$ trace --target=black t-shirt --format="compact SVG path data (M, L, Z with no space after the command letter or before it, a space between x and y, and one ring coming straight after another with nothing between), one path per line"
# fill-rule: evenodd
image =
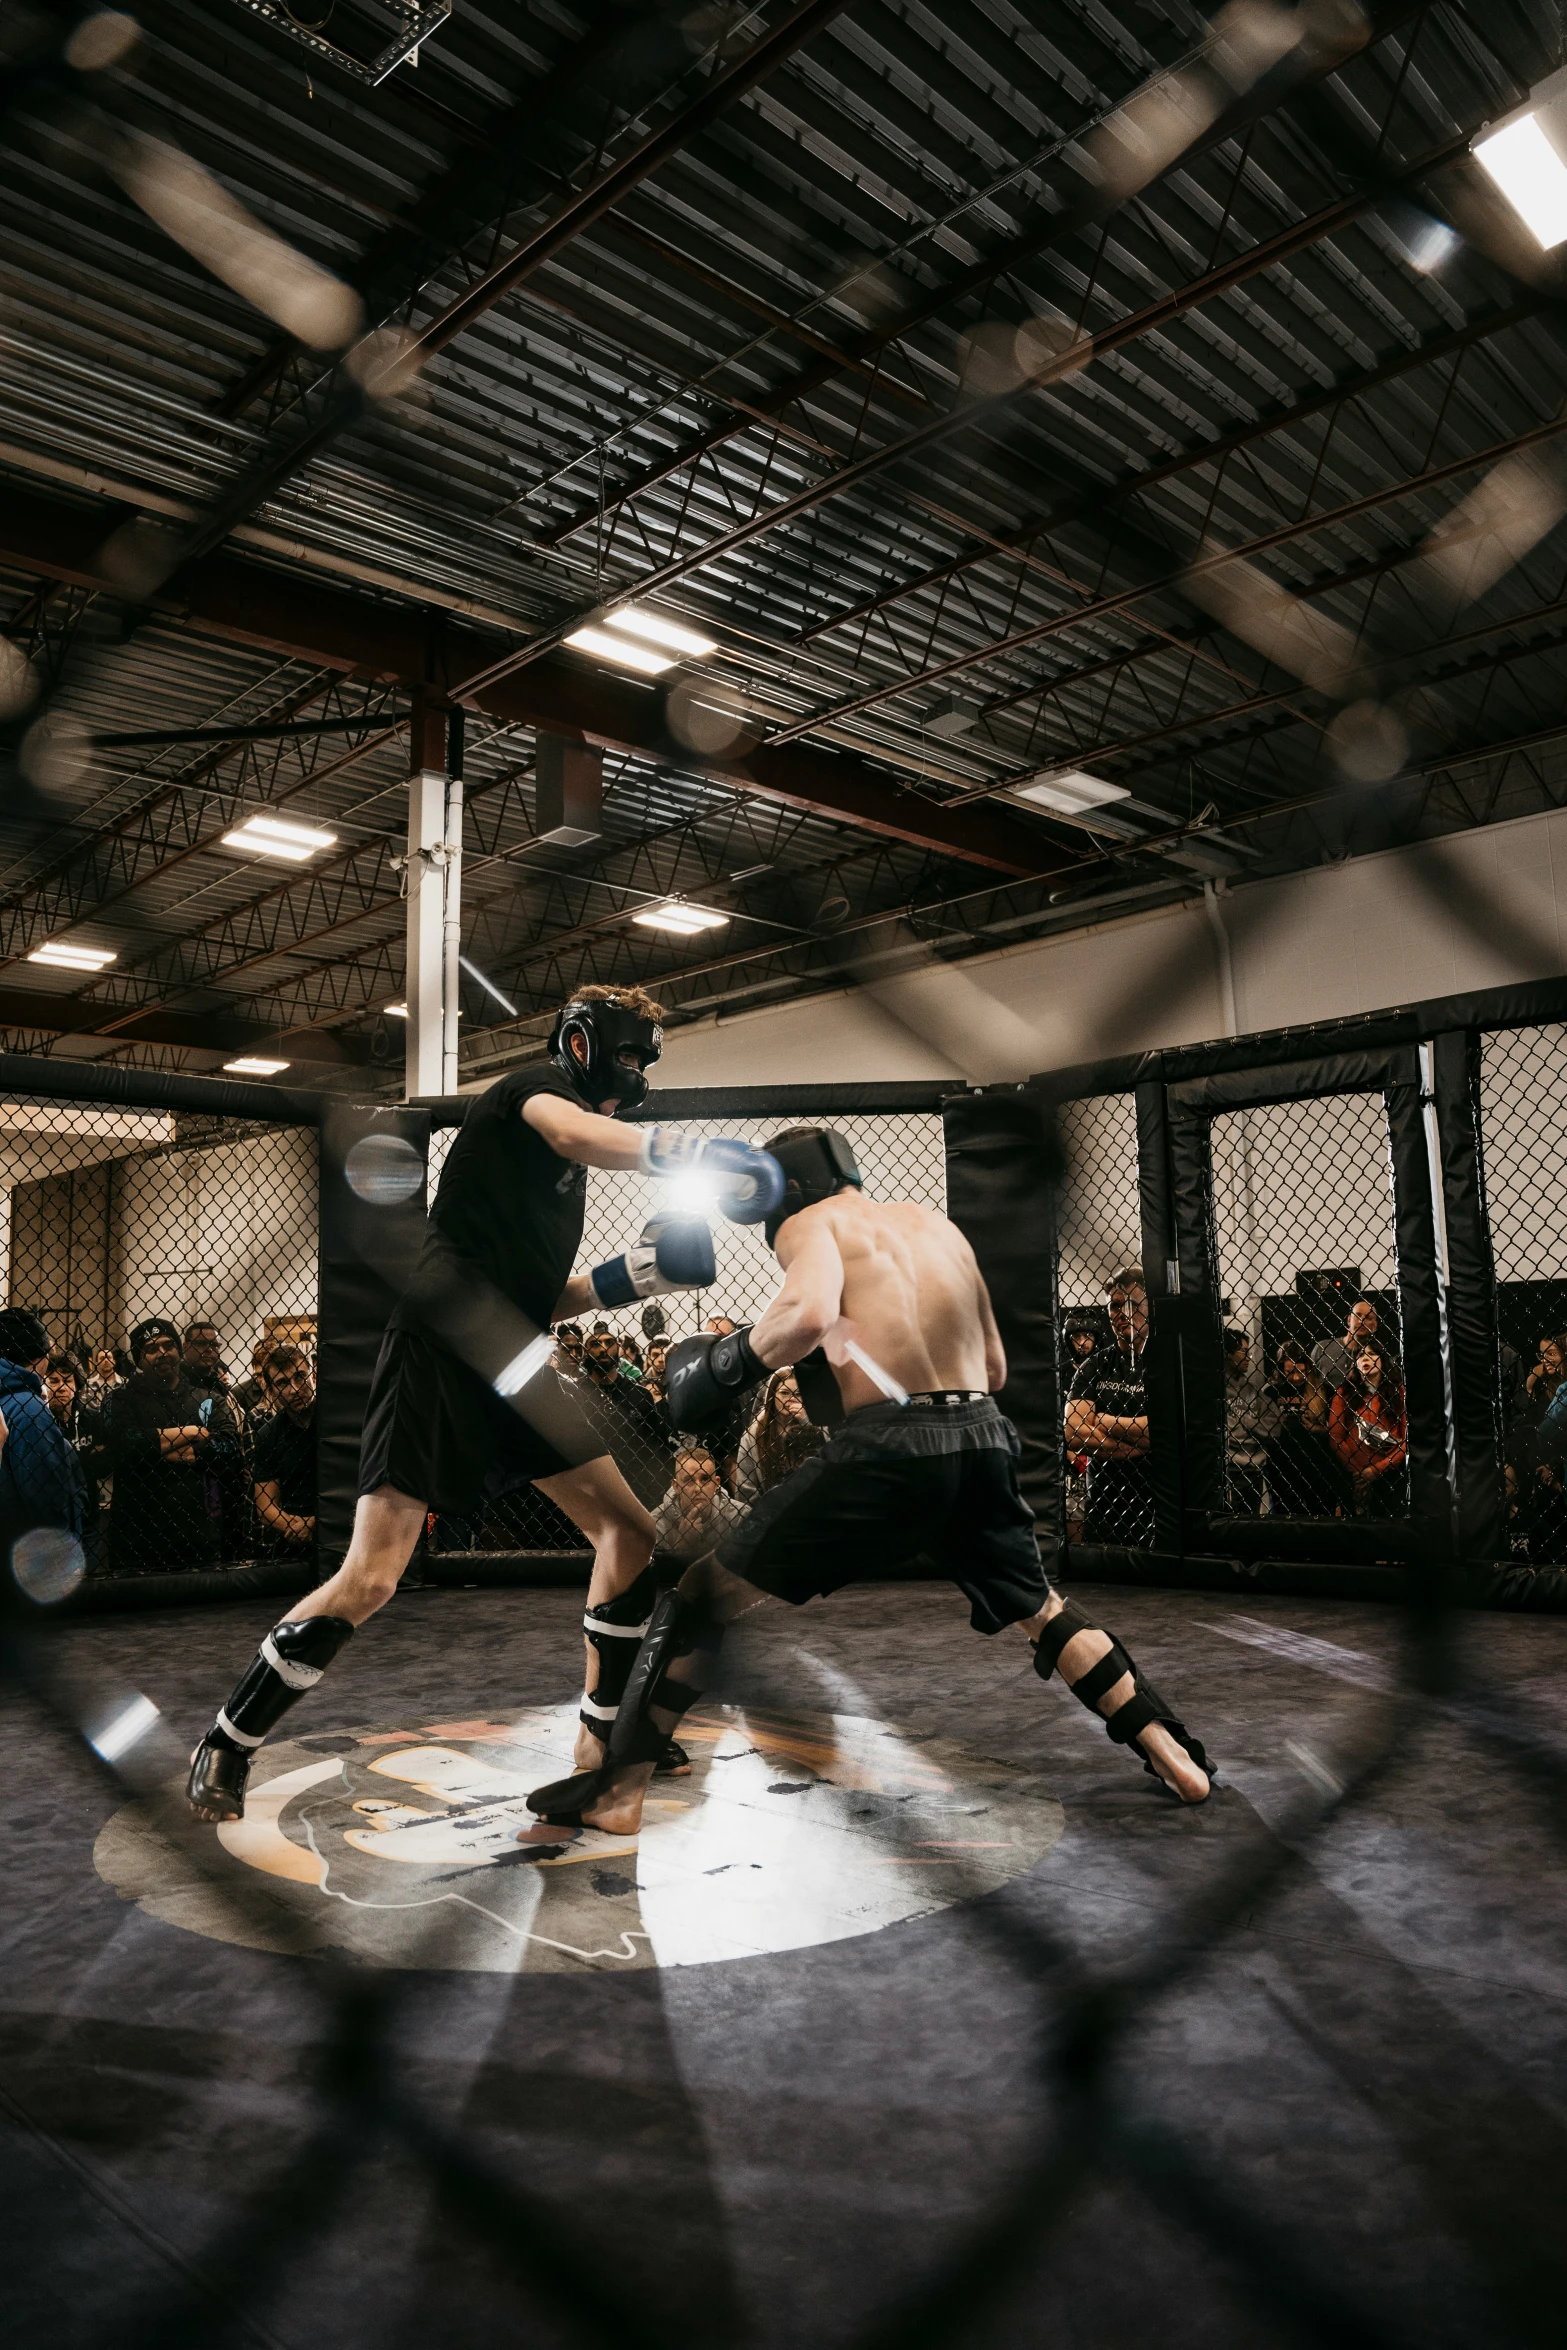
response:
M451 1148L441 1176L420 1267L421 1274L444 1272L460 1277L471 1266L540 1327L545 1328L571 1274L584 1229L586 1167L560 1157L520 1113L525 1100L546 1092L581 1107L579 1098L559 1070L550 1066L522 1069L503 1078L475 1100ZM393 1312L393 1327L407 1327L419 1317L405 1305Z
M317 1509L316 1420L314 1407L303 1425L284 1410L261 1422L256 1431L253 1461L253 1477L255 1484L274 1483L279 1487L278 1500L283 1510L299 1517L315 1517Z
M1088 1452L1088 1499L1097 1538L1130 1542L1151 1540L1151 1498L1146 1459L1110 1458ZM1099 1415L1142 1419L1147 1415L1142 1362L1113 1344L1094 1353L1071 1380L1069 1401L1088 1400Z

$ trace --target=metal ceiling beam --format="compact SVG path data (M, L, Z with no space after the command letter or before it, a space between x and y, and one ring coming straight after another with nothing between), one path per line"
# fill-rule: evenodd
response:
M844 719L926 685L936 684L976 666L1096 620L1128 609L1153 593L1180 593L1193 578L1238 560L1250 560L1300 538L1350 522L1393 502L1462 477L1516 452L1543 445L1567 431L1566 414L1415 476L1404 477L1335 507L1309 514L1219 552L1182 564L1155 581L1135 584L1094 599L1071 611L1037 623L839 703L769 736L769 747L808 736L817 725L841 725Z
M1075 192L1072 198L1041 227L1009 241L891 318L855 337L841 359L816 361L779 385L758 404L776 415L832 382L849 363L870 360L940 314L1076 234L1103 225L1117 207L1091 194ZM1172 169L1183 168L1283 106L1312 80L1333 74L1353 55L1376 45L1410 19L1427 13L1436 0L1405 0L1376 14L1364 41L1322 62L1311 75L1296 74L1283 82L1270 75L1181 153ZM681 448L654 461L613 495L603 510L607 515L751 427L751 412L734 413L689 439ZM597 519L598 509L557 531L543 543L558 545ZM1373 206L1388 190L1383 180L1375 190L1359 195L1348 218Z
M510 254L416 331L409 356L424 362L445 347L556 255L678 152L734 102L761 81L841 13L849 0L805 0L724 70L716 71L700 93L627 155L573 196L555 215L521 239Z
M1383 199L1381 189L1343 198L1236 255L1057 354L1016 387L975 400L933 418L789 496L763 508L686 555L675 556L617 589L617 600L659 594L765 534L776 530L954 435L1001 419L1036 391L1169 326L1192 311L1347 226ZM567 616L470 682L474 686L495 683L548 654L596 605ZM1465 137L1444 141L1405 169L1400 178L1413 182L1468 153L1469 140ZM853 701L821 714L821 723L862 704Z
M981 807L950 816L941 803L900 787L860 759L795 745L703 760L671 740L664 727L662 694L605 674L567 656L490 685L475 681L494 666L480 637L451 628L444 638L443 690L505 722L572 732L836 821L1006 872L1029 873L1051 858L1050 839L1027 823ZM155 600L198 632L410 689L425 682L428 638L424 613L374 602L218 554L195 566ZM0 560L34 573L100 587L103 520L87 511L17 492L0 515Z
M118 1042L178 1045L194 1050L238 1052L287 1046L280 1058L352 1066L365 1066L371 1058L368 1039L328 1032L284 1031L275 1025L209 1014L180 1014L157 1010L136 1013L127 1021L120 1006L98 1006L41 991L0 989L0 1029L24 1029L62 1035L114 1035Z
M1004 548L1022 555L1036 540L1069 523L1094 518L1202 466L1222 463L1245 447L1313 420L1427 365L1431 365L1552 310L1557 305L1541 295L1486 314L1375 367L1151 466L1129 473L1088 495L1069 500L1004 536ZM997 559L997 542L988 541L860 601L800 632L797 643L810 643L840 628L852 627L895 604Z
M470 147L481 150L446 168L421 194L410 210L391 223L344 274L376 319L387 317L417 295L419 285L449 262L465 228L471 238L479 215L510 209L510 181L533 164L533 150L540 127L550 127L552 112L585 77L603 68L617 32L626 30L627 12L621 0L613 0L590 19L581 35L546 72L529 82L515 101L484 128L461 125L438 109L446 128L458 130ZM270 388L304 347L288 335L275 337L255 362L215 404L218 414L235 418ZM391 94L416 103L420 94L401 76Z

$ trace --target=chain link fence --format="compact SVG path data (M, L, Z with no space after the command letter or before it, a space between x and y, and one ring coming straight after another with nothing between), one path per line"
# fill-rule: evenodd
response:
M739 1328L757 1321L779 1285L779 1269L759 1227L737 1227L713 1213L716 1277L710 1289L678 1292L640 1305L591 1313L557 1329L556 1368L598 1429L632 1491L654 1515L661 1547L676 1557L694 1556L766 1489L821 1445L821 1435L805 1420L792 1374L781 1373L740 1396L730 1417L703 1444L676 1442L664 1409L663 1361L669 1344L721 1322ZM845 1135L860 1165L868 1198L913 1200L945 1212L945 1162L941 1119L934 1113L833 1113L827 1121ZM545 1496L528 1487L496 1498L476 1519L433 1518L429 1541L437 1554L584 1552L583 1536ZM653 1216L694 1211L679 1182L651 1183L636 1172L589 1169L580 1270L619 1255ZM699 1135L729 1134L757 1144L781 1129L778 1117L682 1121ZM453 1136L443 1131L431 1138L431 1199Z
M317 1289L317 1138L312 1128L267 1126L202 1115L11 1097L0 1102L0 1260L6 1304L36 1314L49 1341L42 1371L0 1360L0 1407L7 1417L6 1475L21 1501L54 1495L95 1579L119 1579L293 1558L313 1572L316 1494L314 1403Z
M1065 1167L1057 1199L1058 1302L1061 1392L1063 1399L1063 1484L1066 1540L1147 1549L1154 1542L1154 1506L1147 1465L1148 1407L1143 1388L1143 1355L1148 1332L1147 1294L1142 1282L1138 1139L1134 1096L1122 1093L1065 1102L1057 1110L1057 1126Z
M1567 1393L1559 1413L1550 1408L1559 1390L1567 1389L1567 1212L1562 1191L1561 1138L1567 1127L1567 1026L1556 1023L1492 1032L1481 1041L1480 1104L1485 1191L1496 1283L1498 1354L1497 1399L1502 1442L1506 1538L1511 1558L1532 1565L1567 1564Z
M1212 1121L1213 1223L1225 1380L1224 1489L1228 1513L1241 1518L1389 1519L1407 1516L1409 1495L1392 1171L1387 1113L1380 1093L1336 1093L1239 1110Z

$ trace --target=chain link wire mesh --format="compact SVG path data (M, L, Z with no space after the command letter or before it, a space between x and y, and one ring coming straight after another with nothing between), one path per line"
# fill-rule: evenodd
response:
M621 1254L655 1215L709 1213L715 1245L716 1277L710 1289L678 1292L631 1307L591 1312L559 1329L556 1362L634 1493L654 1515L661 1547L675 1557L692 1556L821 1441L800 1413L793 1376L784 1373L746 1392L707 1444L676 1443L663 1409L662 1359L668 1345L721 1319L739 1328L756 1322L780 1284L779 1269L759 1227L734 1226L715 1211L699 1183L651 1182L634 1171L589 1170L580 1271ZM945 1212L946 1196L942 1122L935 1113L874 1113L825 1117L850 1142L869 1198L911 1200ZM530 1487L499 1497L476 1519L434 1518L429 1539L438 1553L586 1553L581 1532L544 1496ZM781 1128L777 1117L682 1121L688 1131L761 1143ZM444 1131L432 1137L429 1190L432 1199L453 1136Z
M1225 1494L1229 1513L1241 1518L1392 1519L1408 1515L1407 1418L1404 1406L1391 1151L1386 1107L1379 1094L1340 1093L1239 1110L1212 1120L1213 1222L1225 1368Z
M7 1305L37 1314L50 1342L42 1397L26 1367L0 1362L0 1402L8 1425L4 1475L21 1501L60 1497L89 1575L104 1579L186 1572L292 1558L313 1571L315 1519L314 1367L317 1322L317 1140L314 1129L13 1097L0 1103L0 1283Z
M1129 1092L1063 1103L1056 1113L1065 1170L1057 1198L1058 1298L1066 1540L1147 1549L1154 1541L1153 1497L1146 1469L1147 1415L1141 1360L1147 1333L1146 1290L1138 1307L1135 1285L1114 1288L1118 1278L1141 1268L1138 1140L1134 1097ZM1102 1417L1142 1423L1142 1434L1124 1427L1118 1440L1098 1425Z
M1561 1137L1567 1126L1567 1027L1556 1023L1488 1033L1481 1041L1480 1105L1485 1194L1497 1286L1498 1393L1503 1449L1507 1539L1510 1556L1529 1565L1567 1564L1567 1402L1555 1414L1551 1402L1567 1384L1567 1221L1561 1195Z
M1331 1872L1366 1835L1365 1811L1434 1713L1512 1772L1567 1834L1567 1756L1515 1692L1490 1690L1439 1572L1409 1579L1401 1686L1359 1688L1269 1833L1198 1858L1174 1880L1156 1931L1090 1959L1013 1900L970 1901L958 1963L969 1976L981 1949L1030 1987L1041 2025L1017 2060L1036 2069L1037 2131L993 2196L853 2338L854 2350L905 2350L978 2336L1028 2284L1098 2182L1136 2190L1171 2226L1216 2257L1288 2338L1404 2349L1413 2339L1395 2294L1367 2278L1346 2284L1343 2240L1323 2212L1278 2217L1254 2176L1223 2172L1201 2125L1154 2114L1138 2096L1135 2048L1168 1997L1312 1868ZM299 1996L319 2004L315 2101L282 2150L244 2179L230 2212L159 2289L115 2317L132 2350L197 2342L241 2311L257 2327L306 2254L330 2256L349 2190L389 2135L439 2192L446 2223L504 2264L519 2293L519 2323L583 2340L611 2325L625 2343L660 2350L674 2338L655 2306L611 2272L558 2199L503 2171L482 2138L452 2125L433 2104L392 2011L392 1988L324 1951L298 1979ZM18 1103L7 1130L11 1301L29 1261L35 1300L61 1317L67 1279L73 1306L92 1259L59 1248L60 1200L35 1188L112 1163L134 1168L164 1212L149 1304L192 1311L191 1282L227 1272L224 1313L253 1312L268 1290L267 1192L235 1186L248 1220L178 1225L171 1206L180 1185L221 1193L226 1154L253 1152L272 1177L307 1163L295 1133L214 1128L194 1136L184 1120L128 1130L119 1114ZM1336 1097L1330 1129L1248 1114L1248 1132L1219 1138L1216 1218L1229 1307L1306 1309L1298 1278L1358 1234L1362 1278L1391 1270L1371 1245L1387 1236L1385 1149L1363 1097ZM236 1941L266 1943L273 1895L225 1867L217 1839L193 1840L169 1800L185 1756L147 1697L86 1686L56 1665L52 1626L0 1634L0 1678L66 1776L143 1801L178 1880L234 1914ZM1062 1321L1094 1307L1138 1231L1134 1124L1129 1096L1071 1106L1063 1120L1073 1164L1060 1200ZM941 1196L940 1129L928 1121L845 1121L875 1196ZM755 1235L725 1227L719 1278L711 1294L669 1301L672 1328L698 1327L712 1304L747 1317L771 1290L772 1271ZM593 1189L586 1261L622 1242L648 1210L644 1186L609 1177ZM1544 2340L1559 2315L1550 2254L1519 2237L1508 2249L1531 2298L1524 2338ZM1358 1141L1331 1213L1318 1212L1324 1133L1343 1158L1347 1133ZM1267 1147L1276 1190L1252 1177L1250 1228L1235 1153ZM1274 1245L1291 1165L1299 1165L1292 1196L1299 1240ZM238 1253L216 1269L191 1241L222 1232ZM1443 2130L1462 2144L1466 2123L1462 2082L1443 2113ZM1442 1525L1420 1529L1433 1565L1446 1558ZM751 1694L761 1705L791 1698L759 1680ZM308 1259L271 1256L303 1283ZM636 1309L604 1321L638 1330Z

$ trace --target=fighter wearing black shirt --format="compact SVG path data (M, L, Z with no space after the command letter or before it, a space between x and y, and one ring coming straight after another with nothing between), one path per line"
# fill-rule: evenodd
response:
M187 1796L198 1817L216 1822L241 1816L250 1763L267 1733L323 1672L355 1628L393 1596L430 1509L468 1516L488 1497L530 1480L587 1535L596 1556L588 1597L589 1678L577 1759L596 1764L653 1596L648 1575L655 1530L594 1429L545 1367L551 1321L713 1280L712 1238L705 1222L650 1225L628 1251L587 1275L571 1276L583 1228L587 1166L662 1174L702 1167L718 1179L722 1209L737 1222L759 1221L782 1196L783 1173L767 1155L731 1138L702 1139L669 1127L627 1129L614 1122L620 1108L639 1106L662 1045L661 1008L637 988L585 987L560 1011L551 1040L552 1065L505 1077L476 1101L446 1161L415 1279L391 1319L375 1372L362 1431L360 1487L353 1537L341 1568L269 1635L194 1755ZM450 1303L490 1298L505 1318L519 1317L539 1342L507 1367L516 1377L486 1378L451 1341Z
M1066 1404L1065 1429L1068 1451L1085 1451L1088 1459L1086 1541L1137 1547L1152 1544L1154 1533L1153 1496L1148 1474L1148 1424L1144 1385L1144 1353L1148 1331L1147 1297L1141 1267L1129 1266L1112 1278L1106 1291L1115 1343L1095 1352L1072 1379Z

